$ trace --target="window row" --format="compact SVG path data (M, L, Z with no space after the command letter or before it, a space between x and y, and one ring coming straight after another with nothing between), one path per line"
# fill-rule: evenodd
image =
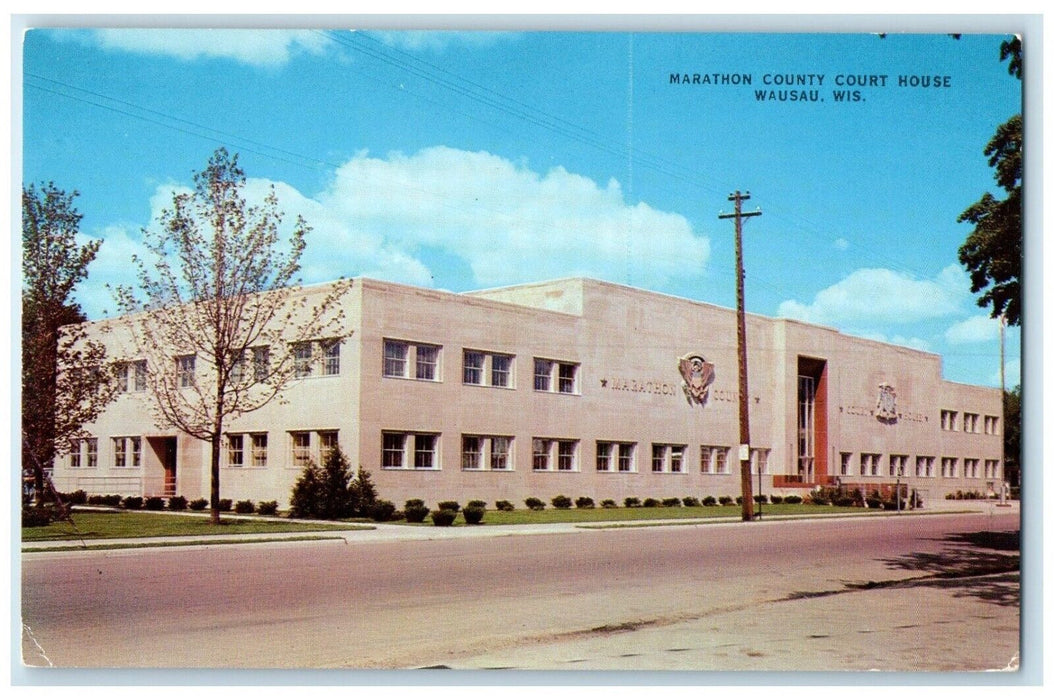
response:
M295 467L304 467L311 463L324 464L338 444L338 430L317 430L315 431L289 431L286 464ZM267 432L250 432L246 433L230 433L226 435L226 466L231 468L252 467L267 467L269 454L269 437Z
M982 416L976 413L964 412L960 415L958 411L948 410L941 410L941 428L945 431L961 431L967 433L980 434L983 426L983 433L987 435L999 435L999 417L990 415L984 415L982 424Z
M385 431L382 435L381 467L385 469L440 469L439 433ZM487 470L506 471L514 469L513 436L465 434L461 438L461 469L469 471ZM580 440L536 436L531 442L531 471L580 471ZM598 472L637 472L637 444L632 442L596 441L595 468ZM684 473L688 471L687 455L688 447L682 444L652 443L651 448L651 472L656 473ZM708 474L728 474L730 447L705 445L700 448L700 472ZM768 473L769 448L751 449L752 470Z
M901 477L910 476L909 457L905 455L893 454L889 455L885 470L882 466L883 455L872 453L861 453L857 456L848 452L841 452L839 476L876 476ZM976 458L963 458L961 474L959 470L960 460L954 457L942 457L940 464L940 477L951 478L961 476L967 478L982 478L982 474L980 470L981 460ZM935 468L936 458L931 456L916 456L914 464L914 477L931 478L937 475ZM983 478L997 478L999 474L999 460L985 459L984 463Z
M432 344L391 339L384 339L383 344L382 376L390 378L411 379L436 382L443 381L442 346ZM514 355L475 349L464 349L462 353L461 375L463 384L504 388L515 388ZM569 394L579 394L579 363L543 358L533 358L533 386L536 391Z
M314 376L336 376L340 374L340 338L299 342L292 346L293 376L297 378L306 378ZM250 348L232 363L230 370L231 381L237 386L247 381L262 382L269 378L273 370L270 346L265 345ZM119 363L116 368L116 379L119 392L141 392L147 389L147 364L144 359ZM197 381L196 354L174 356L177 387L182 388L194 387Z

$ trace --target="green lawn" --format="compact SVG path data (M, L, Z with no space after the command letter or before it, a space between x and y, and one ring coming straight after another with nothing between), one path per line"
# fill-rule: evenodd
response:
M326 523L308 524L259 519L246 519L224 518L218 526L211 525L208 514L199 515L180 515L160 512L138 511L96 512L86 511L80 512L74 511L73 518L75 528L65 521L56 522L44 527L21 528L22 542L35 542L83 538L88 539L247 534L259 534L359 529L372 529L370 525L340 523Z
M482 524L486 525L618 522L678 519L720 518L737 519L742 517L741 507L737 505L724 506L628 508L557 509L549 507L541 511L533 511L523 508L512 511L499 511L488 508ZM872 509L808 505L803 504L795 505L779 504L761 506L762 517L769 515L817 515L821 514L864 515L888 512ZM465 525L463 515L459 515L454 525ZM422 525L433 526L429 516Z

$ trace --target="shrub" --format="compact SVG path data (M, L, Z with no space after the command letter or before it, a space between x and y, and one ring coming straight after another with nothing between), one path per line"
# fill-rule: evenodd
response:
M715 506L718 504L718 500L712 496L707 496L702 499L702 505L709 507Z
M496 502L495 507L500 511L514 511L515 509L514 505L510 502L506 500L500 500Z
M107 506L116 507L120 506L123 499L120 495L102 495L96 494L88 497L86 502L90 505Z
M49 525L52 522L54 515L53 509L47 506L32 506L23 506L21 518L22 527L41 527Z
M776 504L781 504L784 500L784 496L774 494L770 496L770 502L775 505Z
M80 489L65 495L64 501L71 505L82 505L86 503L88 497L85 491Z
M155 511L159 511L164 509L165 503L164 498L157 496L153 496L145 499L143 505L146 510Z
M683 499L683 505L686 507L700 507L700 502L698 498L692 496L688 496Z
M128 510L140 510L143 506L143 498L139 496L128 496L123 499L122 504L123 507Z
M414 523L422 523L431 511L420 499L412 499L407 501L404 507L404 515L407 522Z
M239 514L252 514L255 510L255 505L253 501L247 499L238 501L234 506L234 511Z
M230 512L232 508L233 503L232 499L220 499L218 503L218 510L222 512Z
M616 503L613 499L604 499L601 503L601 508L616 508L618 507Z
M742 505L742 496L739 496L735 497L735 503L738 505Z
M293 489L290 501L290 516L299 518L336 519L351 517L355 512L358 501L359 491L352 488L352 478L349 462L338 445L330 451L321 467L310 461L306 464Z
M834 499L833 505L840 507L853 507L856 503L856 499L852 496L839 496Z
M665 507L681 507L682 503L680 498L674 497L664 498L661 504Z
M439 509L430 515L435 526L451 526L456 518L458 512L451 509Z
M753 500L758 504L767 504L769 501L769 497L764 494L754 495Z
M396 511L396 506L392 502L385 500L377 500L369 507L368 517L377 522L386 522L394 519L394 515Z
M182 511L186 509L188 504L187 499L182 496L172 496L168 502L168 508L173 511Z
M529 497L525 500L525 504L530 510L539 511L544 510L546 504L542 500L535 497Z
M810 502L814 505L830 505L830 501L826 494L821 491L811 493L810 498Z
M466 507L477 507L486 509L487 504L486 501L480 500L470 500Z
M457 513L461 508L460 504L456 501L443 501L438 503L438 510L451 510Z
M720 505L725 506L729 505L734 502L732 496L722 496L718 498Z
M360 466L356 475L349 484L349 491L351 515L361 517L367 517L371 508L379 500L376 488L372 481L370 472Z
M191 510L197 511L201 511L208 507L208 500L204 498L200 498L190 501L188 505Z
M484 517L486 510L484 507L473 505L468 505L463 511L463 515L466 523L471 525L480 524Z
M791 504L793 505L800 504L804 501L801 496L794 494L788 495L783 498L783 502L786 504Z
M628 508L636 507L640 507L641 503L640 498L633 496L624 498L624 506Z
M551 499L551 502L554 507L558 509L569 509L572 505L572 499L564 495L557 495Z
M583 496L575 499L575 504L576 508L587 509L594 508L595 506L594 500L592 498Z
M102 505L102 495L93 494L88 497L87 501L88 505Z
M257 506L257 511L260 515L271 516L276 515L278 506L277 501L266 501L260 502Z

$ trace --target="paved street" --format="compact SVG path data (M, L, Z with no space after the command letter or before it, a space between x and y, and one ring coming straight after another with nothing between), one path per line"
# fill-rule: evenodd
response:
M377 535L348 533L345 540L23 555L23 653L27 664L68 667L411 668L439 666L461 668L756 670L975 670L1014 667L1019 646L1018 514L993 510L975 514L693 525L572 531L558 534L379 541Z

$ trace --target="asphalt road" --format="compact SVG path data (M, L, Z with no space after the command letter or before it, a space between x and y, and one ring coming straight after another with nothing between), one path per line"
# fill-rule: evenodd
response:
M1020 527L1015 513L872 518L585 530L570 534L368 543L322 541L98 552L22 554L23 658L28 665L71 667L356 668L653 668L838 669L914 663L919 670L1002 667L1016 651L1018 608L1016 535L977 537L976 532L1015 533ZM870 652L865 658L835 644L843 653L824 656L818 640L831 644L832 628L855 630L885 619L880 634L858 642ZM715 643L733 633L742 653L741 664ZM944 644L956 654L894 655L915 644L932 651ZM976 623L999 628L978 636ZM946 620L932 618L942 605L948 607ZM950 589L942 585L958 581L966 586ZM905 615L913 624L892 624Z

